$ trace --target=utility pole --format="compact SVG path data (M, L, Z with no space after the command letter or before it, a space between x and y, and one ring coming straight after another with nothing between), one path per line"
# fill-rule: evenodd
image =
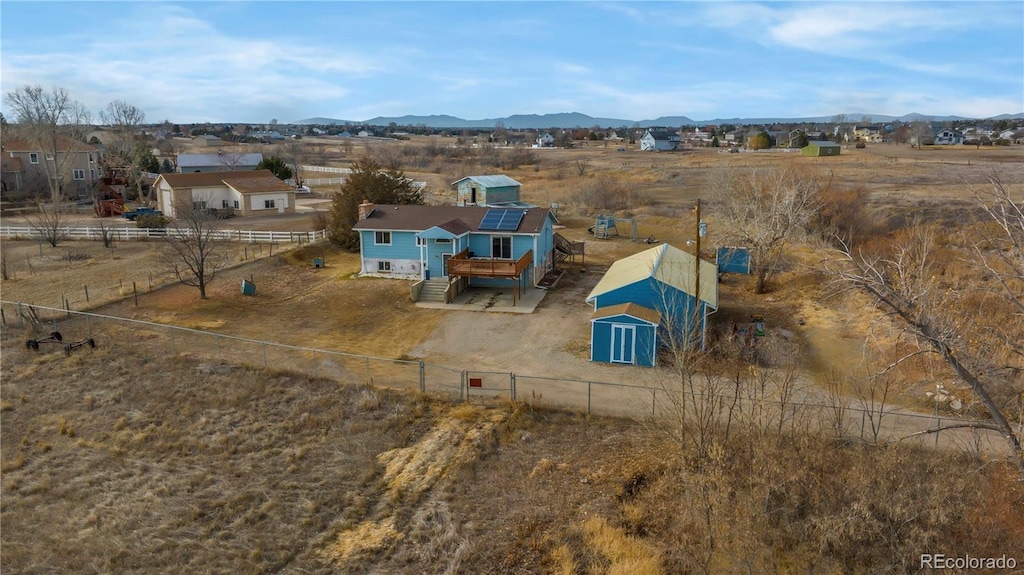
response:
M696 201L695 213L696 211L695 258L695 282L693 324L692 342L696 350L700 344L699 335L699 322L700 298L701 238L702 227L701 212L701 201L699 197Z

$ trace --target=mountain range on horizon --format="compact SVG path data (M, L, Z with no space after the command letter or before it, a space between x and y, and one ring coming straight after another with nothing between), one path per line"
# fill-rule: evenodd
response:
M429 128L495 128L499 122L507 129L590 128L596 126L603 128L637 128L718 125L724 124L753 125L784 123L826 123L834 121L836 115L826 116L790 118L778 117L752 118L719 118L707 120L694 120L685 116L664 116L653 119L637 121L622 119L594 117L578 112L565 113L535 114L516 114L501 118L492 118L476 120L468 120L449 115L441 115L384 117L380 116L361 121L347 120L322 117L315 117L293 122L294 124L317 125L387 126L393 123L398 126L413 126L422 125ZM1004 114L988 118L970 118L952 115L946 116L932 116L916 113L895 116L880 114L843 114L848 121L859 122L864 118L870 118L872 122L887 122L898 121L905 122L926 121L939 122L973 120L983 120L987 121L1024 119L1024 112L1014 114Z

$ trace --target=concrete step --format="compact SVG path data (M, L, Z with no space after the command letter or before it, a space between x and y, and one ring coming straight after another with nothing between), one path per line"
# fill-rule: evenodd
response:
M448 286L448 281L444 279L431 279L433 280L424 281L421 290L419 294L418 301L422 301L443 302L445 292Z

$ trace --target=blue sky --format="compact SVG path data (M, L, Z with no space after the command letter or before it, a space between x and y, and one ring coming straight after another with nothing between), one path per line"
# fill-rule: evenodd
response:
M114 98L139 106L151 121L289 122L315 116L362 120L377 116L448 114L468 119L501 117L518 113L580 112L594 116L639 120L679 114L695 119L921 113L978 117L1024 112L1024 1L979 2L583 2L27 2L4 0L0 6L0 84L3 94L26 84L61 86L96 113Z

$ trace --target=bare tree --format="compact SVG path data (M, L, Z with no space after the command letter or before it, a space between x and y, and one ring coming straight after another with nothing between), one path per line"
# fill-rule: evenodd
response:
M72 99L66 89L57 87L47 91L40 86L26 85L7 94L7 103L17 115L19 130L30 143L37 147L44 156L40 161L46 174L52 203L59 203L63 197L64 182L75 161L76 151L85 148L85 130L91 122L91 116L82 104Z
M586 158L579 158L574 161L574 165L578 176L584 176L589 168L590 166L590 160Z
M133 105L115 99L109 103L105 109L100 112L100 117L103 123L111 127L117 138L111 147L113 152L129 157L134 153L134 141L136 129L145 122L145 113Z
M727 238L749 248L752 257L751 272L755 277L754 293L764 293L770 281L779 268L783 256L791 241L803 236L820 202L820 193L824 186L814 174L791 166L758 168L745 173L732 170L717 172L714 183L722 193L728 224L723 233Z
M299 142L293 141L284 144L284 157L286 161L290 163L292 169L294 182L297 187L301 187L303 183L300 171L300 166L303 161L305 145Z
M939 254L934 232L927 228L916 227L888 253L874 254L846 249L840 251L837 258L826 262L827 268L843 287L856 289L870 296L880 310L919 345L918 349L904 355L898 362L920 354L936 355L962 381L966 383L991 417L991 421L974 421L942 427L934 431L959 427L991 429L1001 434L1009 444L1012 460L1024 479L1024 454L1021 443L1021 425L1024 421L1024 347L1021 336L1024 328L1024 200L1014 200L1008 190L998 180L992 179L991 190L977 196L989 220L973 227L978 237L966 238L961 261L951 261L948 253Z
M223 150L218 150L218 161L230 170L236 170L241 161L242 154L233 152L223 152Z
M5 281L10 279L9 262L9 257L7 243L0 243L0 279Z
M101 219L97 224L99 229L100 235L104 248L112 248L114 243L115 228Z
M921 121L917 121L912 123L909 129L909 139L912 145L920 149L923 145L933 143L935 134L928 122Z
M64 240L67 236L67 230L63 222L63 217L58 203L48 204L40 202L37 206L38 211L35 213L28 213L25 217L30 227L45 241L53 247L57 247L60 241Z
M199 289L201 299L207 299L206 287L215 279L217 273L227 262L225 247L227 240L223 239L215 226L216 218L206 210L186 210L178 214L176 226L167 230L165 241L167 248L164 254L163 262L181 283Z

